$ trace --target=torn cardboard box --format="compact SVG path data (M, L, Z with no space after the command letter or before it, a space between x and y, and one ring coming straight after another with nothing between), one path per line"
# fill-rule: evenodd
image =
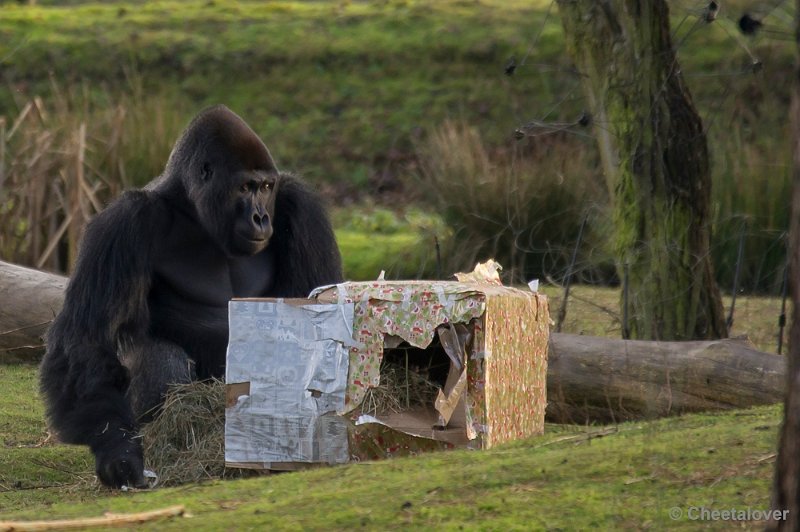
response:
M227 466L263 469L292 469L308 463L341 463L452 447L488 448L496 444L542 433L546 400L546 360L550 321L547 300L543 295L485 283L415 281L346 283L317 290L310 299L238 299L230 303L230 343L228 348L225 453Z

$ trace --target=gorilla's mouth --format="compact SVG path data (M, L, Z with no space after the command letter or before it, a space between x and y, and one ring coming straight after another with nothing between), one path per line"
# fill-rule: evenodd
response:
M251 233L237 232L232 243L233 249L238 251L238 254L251 255L260 252L268 246L271 234L255 234Z
M271 232L267 233L259 234L240 234L239 238L245 241L257 244L263 244L268 242L271 236Z
M258 245L262 245L267 243L269 239L264 236L242 235L238 235L240 241L252 244Z

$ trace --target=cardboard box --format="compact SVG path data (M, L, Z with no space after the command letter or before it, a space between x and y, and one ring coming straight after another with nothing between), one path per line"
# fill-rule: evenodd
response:
M486 449L503 442L542 433L546 400L546 363L550 319L546 296L492 284L418 281L378 282L346 283L317 290L310 299L245 299L230 302L230 337L226 375L226 466L266 469L292 469L308 463L338 463L408 454L435 449L462 447ZM378 392L388 396L391 409L375 407ZM422 380L424 393L411 393L415 380ZM390 369L401 380L386 386Z

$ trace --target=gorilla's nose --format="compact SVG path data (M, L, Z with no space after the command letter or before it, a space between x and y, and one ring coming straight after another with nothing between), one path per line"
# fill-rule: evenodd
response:
M269 225L269 215L265 213L263 214L255 213L252 218L254 224L257 229L262 230L266 229Z

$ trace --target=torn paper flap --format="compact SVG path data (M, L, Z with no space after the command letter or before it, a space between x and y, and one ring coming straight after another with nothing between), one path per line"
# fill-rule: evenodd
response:
M454 274L459 282L463 282L486 283L500 285L502 284L500 280L499 273L503 269L501 265L492 259L490 259L483 263L477 263L473 271L468 273L460 272Z
M250 395L250 382L241 382L237 383L232 383L226 384L226 399L225 403L227 408L235 406L239 401L239 397L245 397Z
M464 363L466 354L466 345L470 338L469 330L465 324L460 323L454 324L451 322L437 327L437 331L443 348L453 364L460 370L464 367Z
M385 423L379 419L371 415L366 414L362 414L355 420L355 425L357 426L369 423L374 423L381 424L385 425Z
M413 409L408 411L395 412L380 416L377 423L371 422L362 422L358 427L383 426L398 434L403 434L418 438L422 438L464 446L470 442L463 426L442 428L435 428L437 413L430 409Z
M458 372L453 365L451 368L444 390L440 389L435 402L435 408L439 415L439 421L436 427L447 427L453 414L462 396L466 389L467 381L467 373L465 368Z

